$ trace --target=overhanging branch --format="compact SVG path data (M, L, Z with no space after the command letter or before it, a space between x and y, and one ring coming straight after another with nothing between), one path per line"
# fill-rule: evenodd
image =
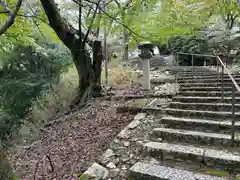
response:
M18 0L16 4L16 6L14 10L14 11L9 13L9 18L0 29L0 35L1 35L11 26L12 26L15 20L17 14L22 4L22 0Z
M86 43L88 36L93 24L94 20L96 16L99 5L101 0L99 0L97 4L92 18L91 22L89 26L86 34L83 41L83 45Z

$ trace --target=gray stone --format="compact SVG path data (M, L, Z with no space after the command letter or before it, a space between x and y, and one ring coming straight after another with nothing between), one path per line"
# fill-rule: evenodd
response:
M132 138L131 141L134 142L138 141L140 139L136 138Z
M83 174L87 174L88 176L100 179L106 179L108 177L109 173L107 169L96 163L92 163L94 164Z
M201 157L204 155L208 160L208 161L212 160L215 162L219 162L219 163L228 165L231 163L233 163L237 169L238 168L240 167L240 156L233 153L221 150L212 149L195 147L191 146L182 145L166 143L151 142L144 144L145 149L152 152L165 152L170 154L173 153L173 154L176 153L180 154L186 158L191 158L195 157L194 159L197 157Z
M130 144L130 142L128 141L124 141L124 146L128 147Z
M118 164L120 160L119 158L115 158L111 161L115 164Z
M126 166L122 166L121 170L122 169L123 170L127 170L127 167Z
M140 120L134 120L126 127L129 129L133 129L137 127L141 122Z
M141 120L145 118L146 117L146 113L138 113L134 118L134 120Z
M155 179L174 180L194 180L198 179L205 180L227 180L223 178L221 178L211 176L199 175L201 174L196 175L193 173L188 171L172 168L157 165L153 165L144 163L137 162L130 170L131 176L139 180L152 179L156 178ZM208 177L208 179L205 178Z
M129 156L126 154L124 154L122 158L121 157L122 162L126 162L130 160Z
M153 165L158 165L159 164L159 160L158 162L155 158L151 158L149 163Z
M137 145L141 145L140 146L144 144L144 142L142 141L137 141Z
M113 178L117 177L120 171L120 169L118 168L114 168L116 169L110 169L109 171L109 175L112 179Z
M112 169L116 168L116 166L113 162L109 162L106 166L108 168Z
M153 134L157 136L161 136L164 139L183 139L185 142L187 139L187 142L196 142L196 144L199 140L200 139L206 143L206 144L217 145L231 145L231 135L225 134L215 133L203 132L178 129L164 128L154 128L153 130ZM240 141L239 137L236 137L235 140L238 145Z
M126 128L122 130L118 135L118 137L124 139L128 139L130 137L130 133Z
M105 153L103 154L101 158L101 162L105 164L111 160L111 157L112 159L115 155L115 154L112 149L107 149Z
M114 143L119 144L121 141L119 139L115 138L114 141Z

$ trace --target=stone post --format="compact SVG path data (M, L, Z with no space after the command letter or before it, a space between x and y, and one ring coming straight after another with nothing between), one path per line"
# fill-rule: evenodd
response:
M143 86L144 90L149 90L151 89L150 80L150 60L152 57L152 55L149 49L145 48L141 49L141 54L138 56L142 59L143 75Z
M143 88L146 90L150 90L151 86L150 88L150 60L148 59L144 59L143 62Z

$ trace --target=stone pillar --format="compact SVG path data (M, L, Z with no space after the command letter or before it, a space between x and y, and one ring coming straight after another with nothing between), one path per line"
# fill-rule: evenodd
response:
M150 88L150 60L148 59L144 59L143 62L143 86L144 90L150 90L151 86Z
M150 88L150 60L153 56L150 51L150 48L141 48L141 53L139 54L139 58L140 57L142 62L143 76L143 86L144 90L150 90L151 86Z

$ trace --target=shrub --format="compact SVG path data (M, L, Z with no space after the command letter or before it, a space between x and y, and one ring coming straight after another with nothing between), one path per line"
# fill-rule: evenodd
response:
M189 38L181 37L182 36L178 36L174 37L171 37L168 41L169 50L174 54L175 54L178 52L187 53L198 54L202 54L207 53L208 47L208 45L206 41L205 40L197 39L193 37ZM182 65L191 65L191 55L179 55L179 64ZM194 65L202 65L204 64L204 60L209 61L209 58L200 57L194 56Z
M37 99L43 90L50 89L54 83L58 82L60 75L68 69L70 64L70 54L66 49L60 48L57 49L50 45L46 48L38 44L31 46L26 46L17 44L11 47L2 51L1 53L0 82L0 110L3 114L0 118L0 138L4 140L10 135L12 131L20 128L24 117L34 101Z

